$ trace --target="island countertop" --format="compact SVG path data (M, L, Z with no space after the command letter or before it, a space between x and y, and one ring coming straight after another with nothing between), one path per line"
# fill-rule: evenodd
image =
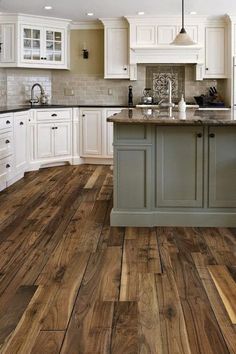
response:
M174 110L171 118L168 117L167 111L160 111L156 109L147 109L134 108L130 109L124 109L119 113L107 118L108 122L118 123L135 124L145 124L168 125L236 125L236 116L234 117L234 110L222 111L218 111L214 110L210 111L200 111L196 109L187 109L187 111L183 113Z

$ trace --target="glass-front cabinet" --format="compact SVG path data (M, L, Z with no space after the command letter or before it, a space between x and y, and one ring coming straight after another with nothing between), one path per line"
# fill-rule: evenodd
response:
M64 29L59 29L38 27L23 25L22 28L22 46L21 61L25 63L33 63L37 64L39 63L51 65L65 65L65 51L66 47L65 38L65 33Z

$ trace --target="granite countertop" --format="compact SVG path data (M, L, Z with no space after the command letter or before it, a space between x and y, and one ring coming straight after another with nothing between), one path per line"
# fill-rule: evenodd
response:
M32 109L40 109L67 108L81 108L85 107L92 108L128 108L128 106L126 105L83 105L77 104L79 105L55 105L51 104L53 105L36 105L32 106L28 105L4 106L0 107L0 114L7 113L15 112L26 111Z
M185 113L181 113L177 111L173 111L173 117L169 118L166 111L160 111L153 109L125 109L120 113L116 114L106 119L109 122L117 123L138 124L145 124L168 125L232 125L236 124L236 117L234 118L233 110L223 111L201 111L194 109L188 109Z

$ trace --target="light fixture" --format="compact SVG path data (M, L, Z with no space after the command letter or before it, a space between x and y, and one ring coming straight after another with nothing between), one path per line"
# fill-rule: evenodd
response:
M145 14L143 11L139 11L138 14L139 15L141 16Z
M95 14L91 12L89 12L88 11L87 16L93 16Z
M197 15L197 12L196 11L192 11L191 10L190 15Z
M181 30L174 40L171 44L173 45L184 46L194 45L196 44L187 33L184 27L184 0L182 0L182 26Z
M48 10L52 10L52 6L47 5L43 7L45 8L43 9Z

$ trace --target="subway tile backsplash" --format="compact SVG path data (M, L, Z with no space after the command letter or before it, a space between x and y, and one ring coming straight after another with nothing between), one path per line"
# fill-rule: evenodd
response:
M154 87L155 95L159 100L165 93L163 78L170 75L175 84L175 99L177 102L183 91L187 102L194 102L194 96L205 94L210 86L216 86L219 92L224 96L224 80L213 80L195 81L194 76L194 65L138 65L138 80L131 82L128 80L105 80L102 75L85 75L73 74L69 71L53 70L27 69L0 69L0 105L23 105L27 104L30 98L30 91L31 87L35 82L39 82L44 88L46 92L50 97L52 104L69 104L73 105L80 104L107 104L118 105L127 104L128 87L131 83L133 87L134 101L136 105L140 100L144 87ZM68 96L66 88L73 89L74 96ZM109 96L109 88L113 92ZM40 93L35 90L36 95ZM162 91L161 95L158 91Z

